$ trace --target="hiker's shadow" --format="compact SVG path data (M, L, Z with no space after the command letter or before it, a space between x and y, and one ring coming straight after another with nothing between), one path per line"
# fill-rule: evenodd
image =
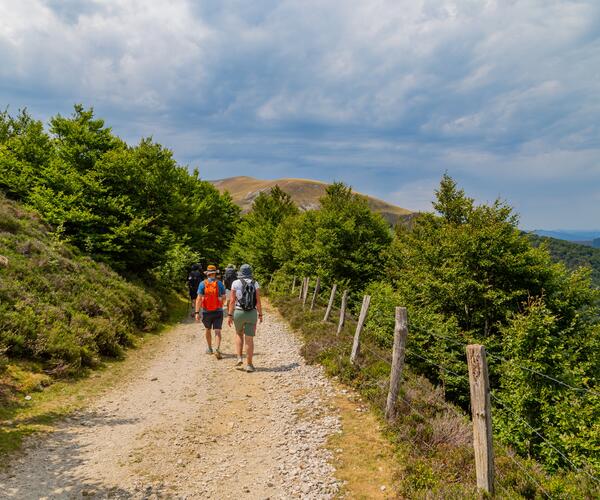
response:
M273 367L257 367L256 370L258 372L288 372L293 370L300 366L299 363L295 362L279 366Z
M222 359L233 359L237 358L237 355L232 353L221 353L222 357Z

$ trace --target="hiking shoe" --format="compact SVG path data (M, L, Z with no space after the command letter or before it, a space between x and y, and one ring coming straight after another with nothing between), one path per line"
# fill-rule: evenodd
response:
M237 361L235 366L237 367L241 367L243 364L243 360L240 356Z
M250 373L255 372L255 369L253 365L252 364L248 364L246 367L246 372Z
M219 349L216 349L214 353L217 360L221 360L222 359L222 355Z
M208 347L205 352L207 354L213 354L213 349L210 347Z

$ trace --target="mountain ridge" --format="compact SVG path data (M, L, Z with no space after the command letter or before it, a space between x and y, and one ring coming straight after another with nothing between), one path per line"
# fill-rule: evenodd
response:
M319 207L319 200L325 193L325 189L329 184L321 181L299 178L284 178L268 180L259 179L249 176L236 176L227 178L208 181L222 192L228 191L234 202L241 207L243 212L249 211L255 198L262 192L268 191L277 185L292 197L293 201L303 210L315 209ZM359 195L364 197L372 210L379 213L391 224L395 224L401 219L414 213L413 211L392 204L380 199L355 191Z

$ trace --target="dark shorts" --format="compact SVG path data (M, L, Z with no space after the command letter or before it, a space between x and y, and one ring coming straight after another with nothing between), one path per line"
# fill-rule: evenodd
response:
M218 330L222 329L223 319L224 315L222 310L218 311L204 311L202 314L202 322L206 329L213 329Z

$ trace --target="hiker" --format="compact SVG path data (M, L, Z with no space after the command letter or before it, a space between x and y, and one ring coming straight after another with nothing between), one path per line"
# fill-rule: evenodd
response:
M202 322L205 328L205 333L207 345L206 354L213 354L212 343L212 330L214 330L216 343L216 347L214 351L215 357L220 360L222 357L220 350L221 340L221 332L223 320L223 306L226 294L225 288L222 282L216 279L217 269L215 265L209 265L205 273L207 278L199 284L195 311L196 321L200 321L200 313L202 316Z
M233 264L229 264L225 269L223 282L227 292L227 310L229 310L229 301L231 289L233 283L237 278L237 272Z
M263 319L262 308L259 291L260 287L258 283L253 279L251 267L247 264L243 264L240 268L238 274L238 279L233 282L230 294L228 310L228 326L235 325L236 334L237 367L241 367L243 364L242 354L245 341L247 361L246 372L255 372L253 364L254 342L254 337L258 320L261 324Z
M187 278L187 283L190 300L192 311L192 317L194 317L194 309L195 303L197 298L198 288L203 278L202 275L202 269L200 264L193 264Z

